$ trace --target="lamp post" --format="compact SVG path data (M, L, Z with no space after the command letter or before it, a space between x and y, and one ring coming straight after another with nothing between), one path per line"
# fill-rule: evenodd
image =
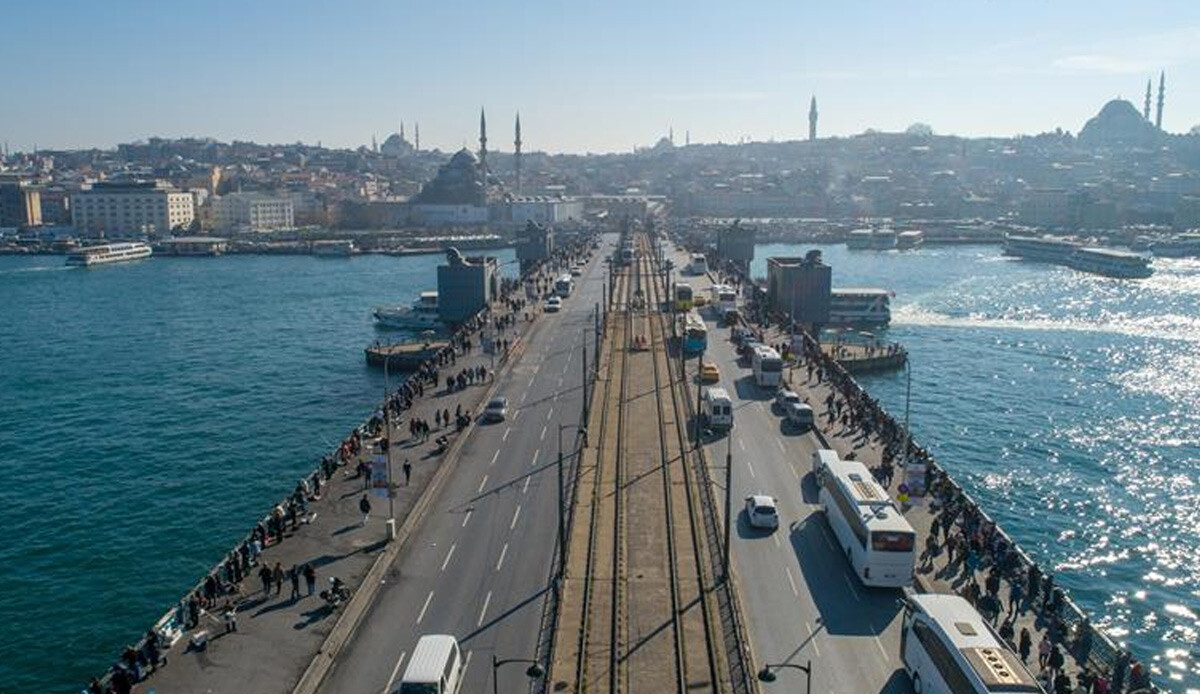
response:
M767 664L759 672L757 676L760 681L767 682L774 682L777 676L773 670L786 669L794 669L802 671L806 674L806 693L811 694L811 681L812 671L811 660L808 660L806 665L801 665L788 663L772 664Z
M557 468L558 531L559 553L557 576L560 581L565 575L565 554L566 548L565 525L565 495L564 464L562 446L562 431L569 429L575 429L581 432L586 439L587 427L571 424L560 424L557 433L558 445Z
M394 540L396 536L396 527L394 507L394 490L392 476L391 454L392 444L391 421L390 407L388 402L390 391L389 368L390 354L385 354L384 361L385 389L383 403L383 411L385 427L384 439L386 443L384 450L385 462L387 473L388 496L389 506L389 517L385 524L388 541Z
M731 540L732 508L732 455L731 451L732 441L732 428L727 436L727 445L724 511L724 548L722 574L723 579L728 581L730 573Z
M525 674L532 679L541 678L545 673L545 669L536 660L519 658L499 659L494 653L492 656L492 670L493 694L498 694L498 668L504 665L514 663L521 663L528 664L531 666L525 670Z

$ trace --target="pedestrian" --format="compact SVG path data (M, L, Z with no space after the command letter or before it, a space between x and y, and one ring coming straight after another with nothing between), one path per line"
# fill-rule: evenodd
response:
M1053 646L1047 634L1043 634L1038 646L1038 658L1039 668L1043 668L1047 667L1050 654Z
M410 461L406 459L403 464L402 468L405 479L405 484L407 487L410 483L412 468Z
M306 563L303 568L303 573L305 578L307 589L307 595L310 596L314 593L316 581L316 573L314 568L311 563Z
M232 601L227 601L223 611L223 616L226 634L237 631L237 617L236 608Z
M1060 673L1065 665L1065 657L1061 648L1057 645L1053 645L1050 651L1047 663L1051 671L1055 673Z
M263 592L264 596L269 596L272 582L272 572L269 566L264 563L259 572L259 576L263 586Z
M1023 663L1027 663L1032 647L1032 640L1031 635L1027 627L1022 627L1019 638L1019 643L1018 650Z
M300 571L298 566L294 564L290 569L288 573L291 584L291 592L290 599L293 601L300 598Z
M284 572L280 562L277 561L272 571L272 576L274 583L276 596L277 595L281 594L284 576Z
M1011 614L1015 613L1021 605L1023 599L1024 591L1021 576L1014 577L1010 583L1009 598L1009 606L1008 613Z
M166 665L166 659L161 656L161 652L159 646L157 633L152 628L146 632L143 650L147 661L153 670L157 670L161 664Z
M360 523L360 527L364 527L368 521L371 509L371 504L367 494L364 494L359 503L359 508L363 515L362 521Z
M187 602L187 608L186 612L187 616L186 628L190 629L199 625L200 607L199 599L194 591L189 596Z

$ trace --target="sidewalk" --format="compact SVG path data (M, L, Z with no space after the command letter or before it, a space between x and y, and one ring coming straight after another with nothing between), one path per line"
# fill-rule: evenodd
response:
M328 483L323 483L321 499L308 502L313 521L285 531L283 540L266 548L241 582L239 594L219 597L211 608L201 615L199 627L187 630L172 648L164 652L169 662L134 687L136 692L189 693L233 692L290 693L337 622L344 606L334 609L316 594L328 588L330 577L338 576L354 593L388 544L386 522L390 511L387 497L370 493L371 512L365 527L359 507L367 480L356 471L357 462L369 459L379 439L363 437L360 453L343 466L337 468ZM452 444L461 436L452 425L433 429L425 442L410 440L408 425L413 418L423 419L434 427L435 413L447 408L452 414L460 404L466 414L476 415L495 380L491 356L479 349L479 329L468 335L475 347L465 354L459 352L455 363L440 367L441 378L436 391L426 383L424 396L415 399L411 408L392 418L394 444L391 458L397 491L394 502L397 528L412 509L446 458L434 452L436 437L446 434ZM488 379L449 394L445 386L447 377L478 365L488 368ZM292 598L292 585L286 574L293 565L301 567L307 562L316 569L316 588L310 596L303 575L299 580L300 598ZM264 594L258 572L262 565L273 567L278 563L285 573L281 593ZM237 604L237 632L225 633L222 610L227 598ZM502 335L515 344L536 322L522 321L519 310L513 325ZM200 629L210 634L206 649L190 650L189 640ZM412 465L411 481L406 485L402 466L407 459ZM508 314L507 309L496 303L491 318ZM390 566L383 581L393 574ZM496 368L505 361L497 357Z

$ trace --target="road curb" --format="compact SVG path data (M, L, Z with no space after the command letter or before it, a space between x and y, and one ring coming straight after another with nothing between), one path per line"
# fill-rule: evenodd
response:
M292 690L292 694L315 694L337 658L356 630L363 617L372 605L381 585L384 574L405 547L412 534L428 513L435 498L458 465L461 450L476 426L479 412L493 396L501 380L501 373L494 373L492 382L463 435L457 438L443 458L442 464L398 529L396 538L374 562L333 628ZM500 368L505 377L524 351L525 340L519 339L510 351L508 361Z

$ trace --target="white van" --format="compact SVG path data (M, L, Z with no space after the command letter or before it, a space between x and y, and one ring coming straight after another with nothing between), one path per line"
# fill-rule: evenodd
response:
M715 429L730 429L733 424L733 411L732 402L726 390L718 387L709 387L704 389L702 400L702 414L707 425Z
M448 635L425 635L419 639L407 666L399 687L394 694L458 694L461 686L462 662L460 649L455 637Z
M786 405L785 414L788 423L792 426L802 431L806 431L814 426L815 422L814 412L810 406L804 403L790 402Z
M821 484L821 478L823 469L830 463L835 463L839 461L839 457L836 451L828 449L819 449L812 454L812 472L818 484Z

